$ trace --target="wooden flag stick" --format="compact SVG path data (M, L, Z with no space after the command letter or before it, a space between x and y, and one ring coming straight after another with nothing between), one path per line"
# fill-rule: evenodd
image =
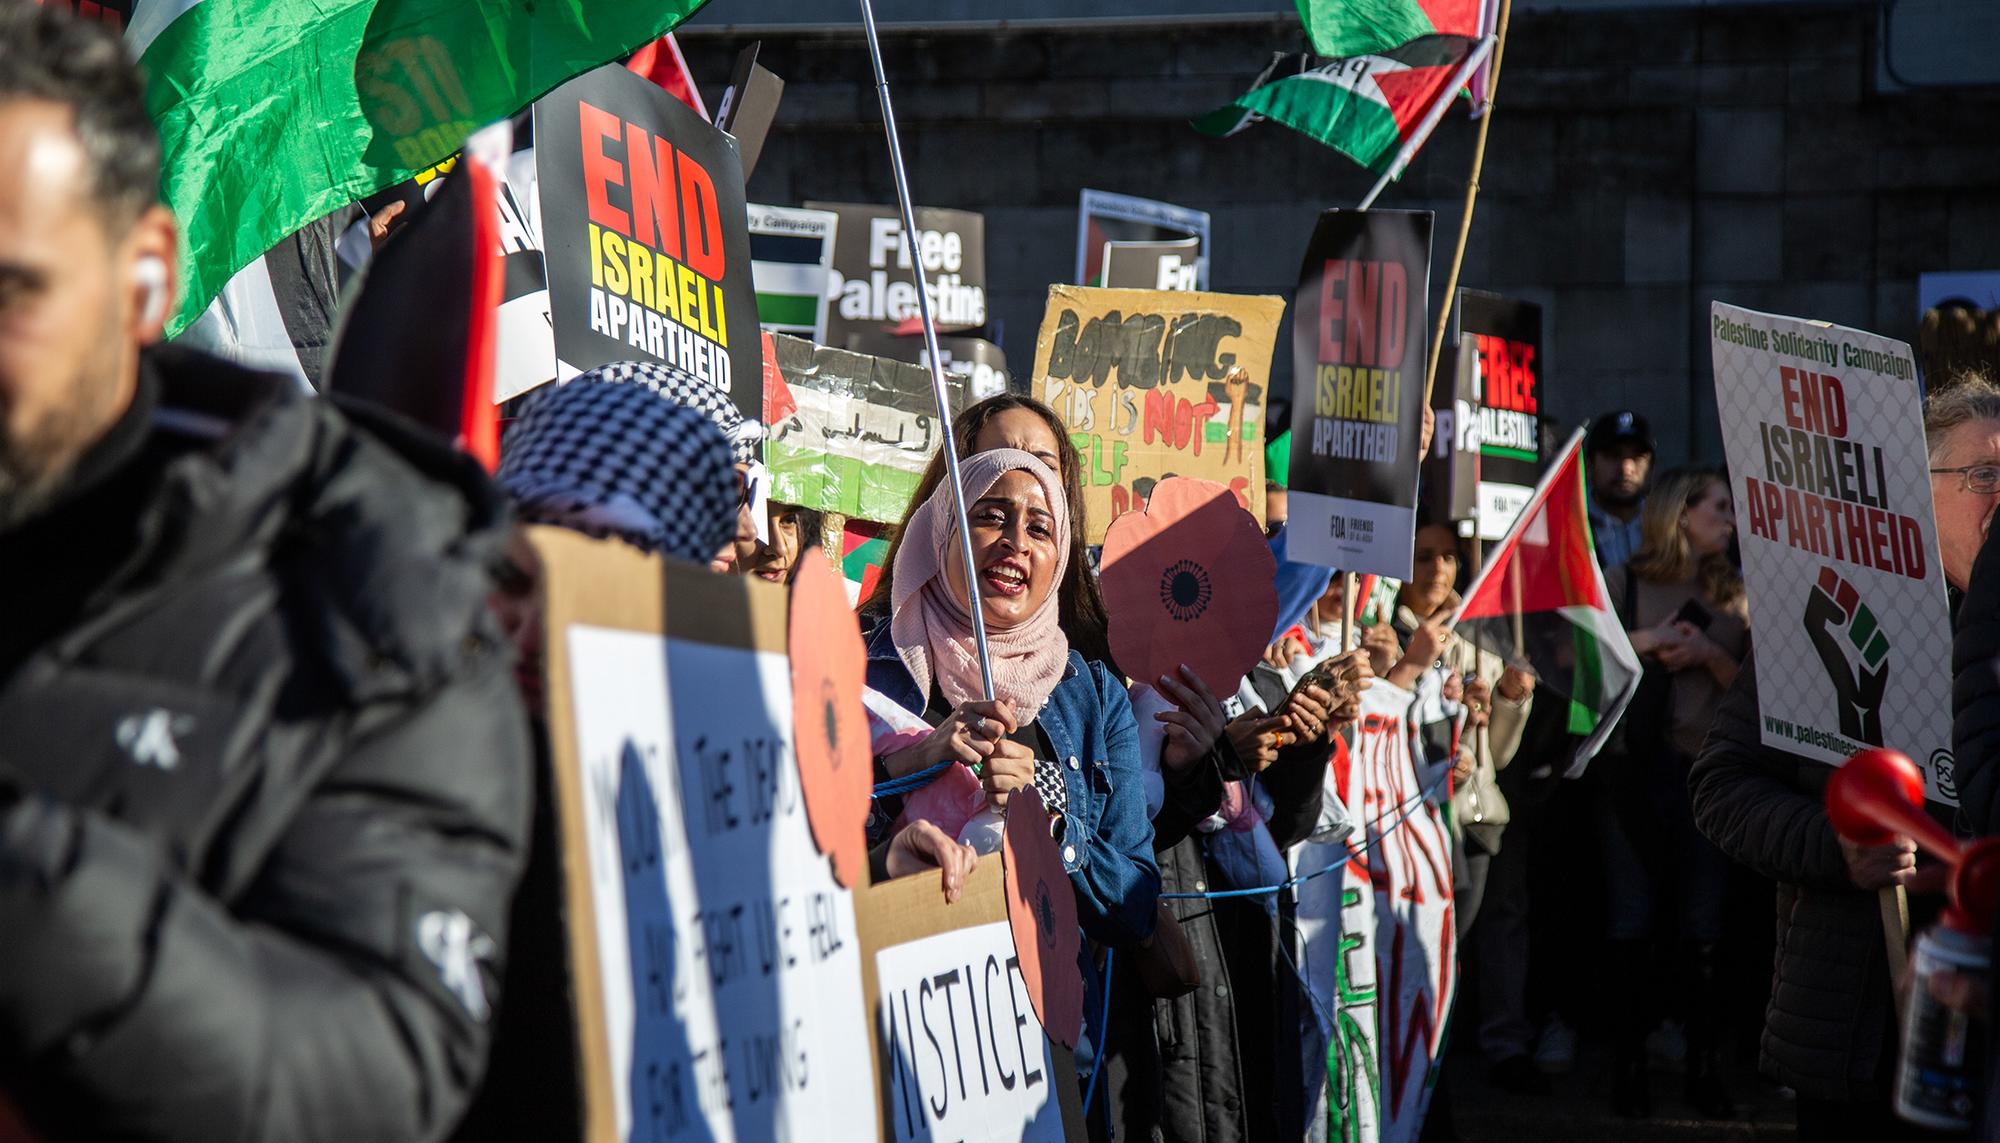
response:
M1902 885L1881 889L1878 894L1878 903L1883 929L1891 983L1903 980L1908 960L1909 920L1907 892Z
M1422 403L1429 406L1440 355L1451 315L1479 187L1489 130L1493 118L1511 8L1511 0L1500 0L1496 37L1488 79L1486 114L1480 117L1470 172L1466 188L1462 215L1426 369L1427 373Z

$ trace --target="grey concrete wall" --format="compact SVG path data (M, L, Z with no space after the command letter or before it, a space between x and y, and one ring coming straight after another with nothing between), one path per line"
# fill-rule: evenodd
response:
M1703 317L1711 298L1915 338L1915 276L1922 271L2000 267L2000 90L1877 91L1873 12L1865 5L1830 3L1756 7L1520 12L1513 26L1462 283L1534 299L1545 307L1550 414L1569 425L1609 407L1630 406L1653 418L1666 460L1720 457ZM989 305L1010 360L1026 366L1047 286L1073 272L1077 193L1085 186L1162 198L1214 212L1213 289L1289 295L1317 211L1357 201L1373 180L1337 153L1269 123L1225 141L1196 135L1185 122L1241 93L1272 52L1303 47L1295 15L1279 14L1142 27L886 30L884 45L914 190L922 203L982 210L988 215ZM764 31L764 60L789 82L778 125L750 185L752 200L783 205L809 199L891 201L889 169L864 46L855 31ZM1459 217L1475 126L1454 113L1382 206L1437 211L1434 304ZM699 79L716 95L745 36L731 28L691 26L681 40ZM1276 386L1289 385L1289 354L1281 351Z

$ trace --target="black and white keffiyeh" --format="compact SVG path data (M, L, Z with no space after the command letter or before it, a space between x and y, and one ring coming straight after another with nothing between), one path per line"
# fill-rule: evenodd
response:
M600 537L615 536L646 550L701 563L709 562L736 534L739 500L732 444L712 415L665 398L650 388L585 374L565 384L548 386L529 396L505 438L497 480L514 501L521 520L570 528Z
M763 437L764 429L760 422L744 418L726 391L674 366L650 362L628 361L606 365L579 375L575 381L596 380L643 385L668 401L695 410L712 420L730 442L734 462L747 464L757 461L757 444Z

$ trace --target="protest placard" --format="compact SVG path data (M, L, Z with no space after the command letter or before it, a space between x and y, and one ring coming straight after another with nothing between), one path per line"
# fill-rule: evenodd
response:
M814 842L794 760L785 591L774 585L642 556L627 547L545 527L531 534L545 568L549 714L588 1139L594 1143L687 1136L718 1140L822 1137L830 1123L856 1138L873 1136L876 1122L853 895L840 887Z
M1122 512L1142 508L1156 481L1178 474L1226 484L1261 524L1264 516L1264 409L1271 356L1285 302L1278 297L1054 286L1038 337L1033 375L1036 394L1061 415L1082 455L1084 495L1091 543L1101 543L1111 521Z
M1075 282L1086 286L1118 286L1104 278L1105 244L1171 241L1192 238L1198 241L1193 258L1181 267L1193 270L1194 284L1181 288L1207 290L1211 248L1211 219L1208 213L1160 201L1085 188L1080 195ZM1144 288L1163 288L1148 283Z
M772 424L766 446L766 464L773 476L772 499L861 520L899 522L932 455L950 426L938 416L930 373L918 366L810 344L794 337L773 336L776 364L797 408ZM963 383L948 374L947 384L954 413L965 405Z
M1447 341L1442 348L1431 403L1436 420L1432 444L1422 463L1419 491L1421 511L1431 518L1463 524L1461 532L1471 527L1478 510L1478 485L1481 467L1480 443L1481 427L1476 345L1468 335L1457 344Z
M757 314L741 169L732 140L665 91L621 66L608 65L575 78L535 103L534 120L543 242L559 377L614 362L639 360L673 365L729 393L745 418L759 418L762 392Z
M1199 240L1194 237L1180 240L1149 242L1106 242L1102 258L1102 283L1105 287L1168 290L1194 290L1199 288L1197 267Z
M880 1086L882 1138L894 1142L947 1139L1006 1141L1085 1139L1073 1053L1047 1038L1032 1006L1007 916L1002 863L998 853L986 855L968 878L958 902L944 906L935 873L882 883L857 893L857 916L864 957L863 975Z
M921 333L917 294L899 210L895 205L806 202L805 207L838 215L825 344L844 348L855 333ZM988 319L983 215L968 211L920 207L915 210L919 234L912 244L923 269L932 319L941 333L983 328Z
M1756 663L1763 743L1836 766L1864 745L1885 745L1910 755L1923 768L1928 799L1956 804L1951 745L1951 624L1938 552L1915 360L1908 344L1863 331L1743 309L1713 302L1710 327L1718 411L1736 499L1737 531L1757 648Z
M982 338L966 336L945 336L938 339L945 373L958 378L973 401L1006 392L1009 381L1005 355L999 346ZM882 333L857 333L849 335L845 348L859 353L928 367L928 355L924 341L919 330L916 336L899 336Z
M1428 212L1335 210L1321 214L1302 264L1293 329L1294 387L1290 489L1289 549L1292 560L1406 580L1411 574L1428 338L1427 297L1432 215Z
M1502 539L1530 497L1544 467L1540 406L1543 400L1542 315L1538 305L1480 291L1461 288L1454 312L1461 338L1473 340L1480 425L1477 517L1477 536L1484 541Z
M825 344L829 284L837 218L828 212L750 204L746 209L759 323L768 331L804 338L819 344Z
M1441 808L1448 795L1439 779L1451 758L1425 758L1416 753L1416 737L1407 718L1416 695L1379 679L1360 695L1361 715L1344 767L1328 768L1326 791L1349 808L1359 827L1346 841L1307 843L1293 852L1295 875L1337 867L1340 871L1306 880L1298 888L1297 922L1304 953L1299 962L1322 1019L1318 1040L1308 1036L1304 1049L1308 1076L1324 1068L1327 1079L1310 1122L1328 1124L1327 1138L1348 1143L1414 1143L1422 1130L1457 983L1451 837Z

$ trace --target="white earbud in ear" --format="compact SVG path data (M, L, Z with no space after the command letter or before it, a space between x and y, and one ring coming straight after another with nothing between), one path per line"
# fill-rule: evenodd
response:
M141 307L142 321L149 325L164 319L168 298L168 271L165 261L156 255L148 255L138 259L133 271L135 283L143 289L144 293Z

